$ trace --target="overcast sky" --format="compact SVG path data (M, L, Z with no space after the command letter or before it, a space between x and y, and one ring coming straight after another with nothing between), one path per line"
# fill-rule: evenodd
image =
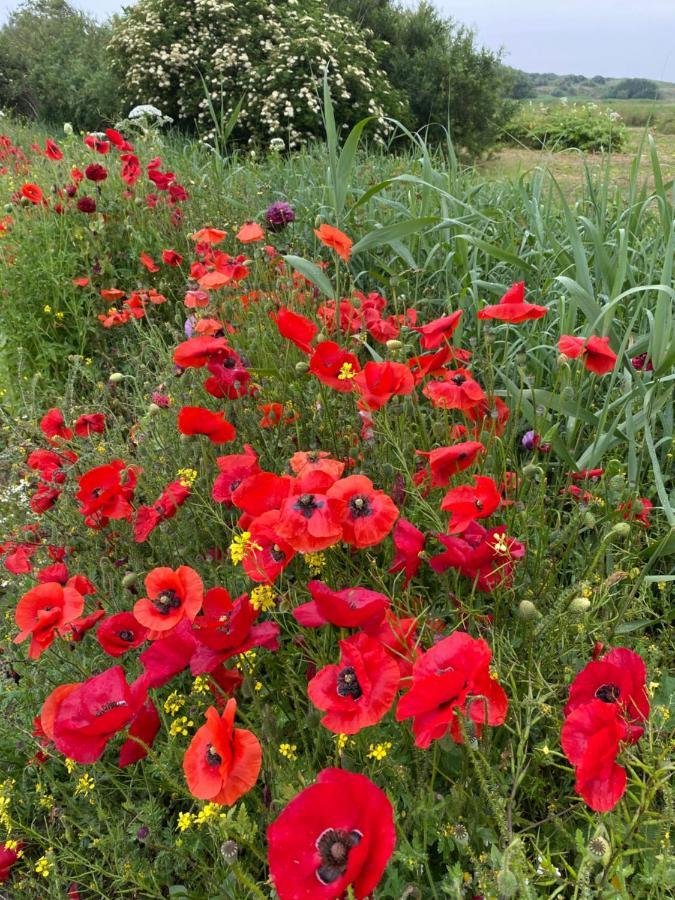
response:
M505 61L512 66L532 72L553 72L567 74L646 77L675 82L675 0L571 0L435 0L437 6L457 20L475 27L481 42L492 49L505 48ZM69 0L76 5L102 18L121 9L125 0ZM0 12L3 20L8 10L16 7L18 0L0 0Z

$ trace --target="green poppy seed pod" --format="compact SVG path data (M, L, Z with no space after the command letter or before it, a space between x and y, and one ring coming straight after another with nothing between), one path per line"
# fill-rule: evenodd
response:
M576 597L570 602L569 609L572 613L579 614L585 614L590 609L591 605L590 600L584 597Z
M469 836L466 827L461 823L456 823L452 829L452 836L456 843L463 846L468 845Z
M321 216L317 215L315 219L314 228L319 229L322 223L321 220Z
M611 530L611 534L615 535L619 537L626 537L630 535L631 531L631 525L627 522L619 522L614 525Z
M611 490L618 493L622 491L626 485L626 481L623 475L619 474L612 476L609 482L609 486Z
M386 347L391 351L395 351L400 349L403 347L403 343L400 341L395 339L391 339L386 341Z
M575 390L571 386L567 386L561 391L561 396L563 400L570 402L574 400L576 396Z
M523 467L522 473L525 478L531 478L540 477L544 475L544 471L542 467L531 463Z
M309 364L305 361L299 361L295 366L296 372L301 373L305 373L309 371Z
M519 351L516 355L516 361L517 365L522 366L526 364L528 356L525 352Z
M518 614L520 618L526 621L538 618L540 614L535 604L529 600L523 600L519 603L518 610Z
M68 122L67 122L63 124L63 130L65 135L69 136L73 135L74 131L72 124Z
M597 522L596 518L590 510L589 510L584 513L583 520L585 525L590 528L594 528L596 526Z
M226 863L231 864L237 861L239 847L234 840L227 840L222 844L220 849L222 857Z
M596 835L588 843L587 848L590 856L595 862L605 864L610 860L610 847L607 841L600 835Z
M119 383L125 379L125 375L119 372L115 372L110 375L108 379L110 383Z
M161 408L155 403L151 403L148 407L148 415L153 416L160 412L161 412Z
M132 586L136 581L138 577L137 573L129 572L123 577L122 581L122 585L124 588L128 588Z
M12 211L13 207L14 206L10 203L6 204L5 203L4 211L8 213Z
M516 897L518 893L518 882L516 876L509 869L504 869L500 871L497 880L497 886L500 897L510 900L510 898Z
M327 339L326 335L321 332L319 332L316 337L317 344L326 341Z

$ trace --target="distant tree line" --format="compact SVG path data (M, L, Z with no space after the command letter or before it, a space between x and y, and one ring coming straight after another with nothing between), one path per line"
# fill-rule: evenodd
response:
M661 97L658 84L650 79L638 78L613 79L598 75L589 78L583 75L558 75L554 73L527 73L512 69L512 84L510 96L515 100L536 98L542 94L557 97L585 97L589 99L638 99L656 100Z

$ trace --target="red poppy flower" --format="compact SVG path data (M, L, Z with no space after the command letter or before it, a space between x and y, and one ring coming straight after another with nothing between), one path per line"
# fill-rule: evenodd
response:
M33 183L24 183L21 188L21 196L34 205L38 205L44 202L43 193L39 186Z
M224 417L224 413L214 413L207 409L200 407L182 407L179 412L177 422L180 433L186 435L205 435L213 444L222 444L234 440L236 436L236 430Z
M306 788L289 803L268 829L269 863L271 878L280 900L330 900L344 896L350 886L357 900L369 897L379 882L396 843L392 806L385 793L364 776L339 769L324 769L317 777L316 783Z
M15 622L20 630L13 643L20 643L30 636L31 640L28 657L36 660L53 642L57 633L64 635L67 631L67 626L82 614L85 598L70 582L64 587L56 581L39 585L31 589L20 598L15 611Z
M431 400L434 407L444 409L459 409L465 411L471 410L486 401L486 397L481 386L472 377L470 372L465 369L447 370L443 379L427 383L423 389L423 394Z
M93 433L100 434L104 433L106 421L104 413L90 414L82 415L76 420L74 430L76 435L83 438L88 436Z
M66 478L66 467L78 461L78 455L70 451L65 450L58 452L41 448L31 452L26 461L28 467L33 470L39 472L40 479L46 482L52 482L56 484L62 484Z
M154 273L158 272L160 267L156 264L151 256L147 252L142 252L139 258L141 263L150 273Z
M588 370L598 375L603 375L612 371L615 367L618 356L609 348L609 337L602 337L592 336L587 339L563 334L558 343L558 349L564 355L571 358L582 358L585 366Z
M380 409L395 395L410 395L414 388L414 379L408 367L404 363L388 362L370 362L366 363L362 372L355 375L354 382L362 403L369 409L374 410Z
M80 287L84 287L89 286L90 280L87 276L84 276L73 279L73 285Z
M45 145L45 156L51 160L56 161L60 161L63 157L63 153L55 142L51 139L47 139Z
M216 462L220 473L215 479L212 491L212 497L217 502L232 506L232 494L242 482L252 475L260 472L257 455L247 443L243 453L217 457Z
M303 553L317 552L335 544L341 539L343 532L342 524L337 520L326 495L325 478L324 473L316 472L298 481L293 487L294 493L282 502L281 515L277 533L297 551ZM317 489L313 490L312 479L323 479L324 483L317 482Z
M338 330L343 334L356 333L363 329L363 321L361 313L349 300L344 299L338 302L331 300L321 305L317 311L317 315L323 324L325 330L332 333Z
M204 228L189 236L194 242L213 245L220 243L227 236L227 232L213 228Z
M99 138L92 134L85 135L84 141L85 145L91 149L103 155L109 154L110 148L110 143Z
M232 493L231 497L233 505L242 510L249 517L253 519L268 511L280 509L293 488L293 480L288 476L279 476L270 472L259 471L245 479ZM247 527L251 523L249 519L242 516L239 523L243 527Z
M364 623L363 629L365 633L379 642L398 666L401 679L411 677L413 665L421 652L417 644L417 618L398 618L388 610L382 620L376 624L372 621Z
M162 260L164 264L173 267L178 267L182 262L183 258L181 254L172 249L165 249L162 253Z
M454 332L458 325L462 315L462 311L458 310L451 314L437 319L422 326L415 326L412 330L416 331L422 336L420 342L421 347L426 350L431 350L440 346L443 342L448 341Z
M134 540L139 543L144 542L153 530L162 522L172 518L176 513L181 505L186 501L190 494L190 488L178 481L169 483L153 506L141 506L137 509L134 521Z
M138 622L132 612L122 612L106 618L98 627L96 636L100 645L107 654L114 657L119 657L131 649L135 649L146 641L148 630Z
M293 423L300 418L300 413L286 412L286 408L283 403L275 402L265 404L258 405L258 410L264 414L258 423L261 428L271 428Z
M291 612L297 622L305 627L320 627L326 624L332 624L338 627L359 628L379 624L390 605L389 599L384 595L371 590L359 587L351 587L336 592L320 581L312 580L307 585L313 600L297 607Z
M129 151L134 150L132 146L117 129L107 128L105 134L111 144L121 151Z
M446 344L434 353L412 357L407 360L406 364L410 369L415 381L416 386L428 375L438 375L443 373L445 364L453 357L453 349Z
M44 435L49 439L59 437L69 441L73 435L72 430L64 425L65 424L62 412L57 408L52 408L43 416L40 423L40 427Z
M10 878L11 870L19 859L24 846L23 842L18 842L16 846L9 847L5 844L0 844L0 884L6 882Z
M510 409L501 398L493 396L472 408L464 410L467 419L477 424L472 433L478 438L483 430L493 433L497 436L501 436L510 417ZM464 426L455 426L459 428Z
M66 634L71 642L78 642L82 640L87 632L93 628L106 614L102 607L85 616L80 617L66 625L64 633Z
M451 515L447 530L449 534L458 534L466 530L473 521L491 516L500 505L501 497L496 484L492 478L483 476L476 476L473 485L464 485L450 490L442 500L441 507L442 511L449 511Z
M262 514L253 520L248 527L251 536L242 563L245 572L254 582L271 584L293 559L295 552L291 546L278 535L278 524L280 520L281 514L278 510L271 510Z
M442 554L432 557L429 562L432 568L438 573L445 572L449 567L457 568L462 575L476 581L477 588L481 591L490 592L500 585L507 586L511 583L515 562L525 556L525 546L513 538L506 535L505 526L498 526L488 531L474 521L467 528L461 537L438 534L437 538L447 548Z
M576 779L575 790L595 812L607 812L614 808L624 794L626 787L626 770L616 762L621 743L628 740L628 728L616 704L603 702L600 698L592 700L575 708L566 719L562 727L561 744L566 757L575 768Z
M416 455L428 458L432 481L432 487L445 487L454 475L469 468L475 461L478 454L485 450L483 444L475 441L459 442L452 446L437 448L429 452L421 451L416 451Z
M646 677L645 663L639 655L626 648L615 648L600 659L589 663L579 673L570 686L569 700L564 710L565 717L569 715L578 707L595 699L608 704L615 704L626 719L631 723L630 732L631 743L637 741L644 731L641 725L649 716L650 706L645 687Z
M627 521L631 520L632 518L641 523L646 527L650 527L650 514L654 504L647 498L637 498L637 501L630 500L625 503L619 505L618 511L623 513L623 519Z
M393 541L396 552L388 572L393 573L405 571L404 587L407 587L410 581L418 572L422 561L421 557L425 544L425 536L422 532L406 519L399 518L394 528L393 535Z
M338 229L328 224L322 224L319 229L315 229L314 233L325 246L334 250L345 262L349 261L353 244L353 242L348 236Z
M100 758L108 742L120 731L129 725L145 702L147 690L144 681L138 680L129 686L126 680L124 670L118 665L79 684L58 704L53 727L54 743L59 751L69 758L81 764L94 762Z
M428 748L433 740L439 740L449 732L455 742L462 743L463 737L457 713L461 714L472 722L478 737L485 722L492 726L500 725L505 721L508 704L507 696L497 680L491 676L489 666L492 654L488 644L483 639L475 639L463 632L457 631L436 644L416 661L413 670L411 689L399 701L396 714L397 721L412 717L416 745L424 749Z
M134 717L128 730L128 739L121 745L119 757L119 767L123 768L136 762L146 757L148 752L147 748L151 747L160 728L161 724L157 710L152 700L148 698L140 708Z
M167 567L154 568L144 579L148 597L140 599L135 603L133 613L137 621L148 630L148 639L153 640L160 638L170 632L185 618L192 622L201 608L203 600L203 583L197 572L186 566L180 566L175 571Z
M308 684L308 696L315 706L327 714L320 720L324 726L335 733L356 734L363 728L379 722L390 709L398 688L400 677L399 668L379 642L363 633L359 633L339 642L341 655L339 664L327 666L320 670Z
M295 344L303 353L308 354L312 352L311 344L319 330L318 326L309 319L282 306L276 314L272 313L271 317L276 324L281 336Z
M232 351L226 339L221 337L199 336L188 340L178 345L173 353L173 362L181 368L200 368L206 366L210 360Z
M137 478L137 467L129 466L121 460L113 460L108 464L96 467L90 470L78 479L79 489L75 496L79 503L80 512L85 516L85 523L90 527L103 528L109 519L130 519L133 511L130 502L133 497Z
M538 319L544 316L548 311L547 307L531 304L525 302L525 285L523 281L515 284L503 295L498 304L485 307L478 311L478 319L493 319L516 324L524 321Z
M230 698L221 717L215 707L210 707L205 714L206 722L195 734L184 756L183 767L190 792L199 799L230 806L251 789L255 785L261 768L262 752L258 739L252 732L233 726L237 705L236 700Z
M192 625L187 619L183 619L176 628L165 637L154 642L142 651L139 658L144 670L143 678L148 688L154 688L163 686L188 666L197 647L198 643L192 632Z
M203 308L207 307L210 301L210 296L207 291L199 290L190 290L186 292L184 299L184 304L188 309ZM221 322L216 330L222 333L223 329L222 323ZM204 321L203 319L197 324L201 326ZM204 333L200 328L198 333Z
M360 370L360 365L356 356L341 348L334 341L323 341L316 346L309 362L310 370L320 381L333 389L344 393L351 392L354 388L352 381L354 377Z
M254 243L264 240L265 234L260 225L254 222L246 222L239 230L236 235L236 238L242 243Z
M333 482L337 481L343 473L346 463L333 459L328 451L313 450L311 451L299 451L293 454L289 462L291 470L298 476L303 478L312 472L317 471L323 472L331 478Z
M326 494L330 511L343 530L343 540L358 548L365 548L380 543L392 529L399 514L399 510L389 496L382 491L374 489L372 482L364 476L355 475L336 481Z
M95 199L85 195L77 200L76 206L79 211L86 214L92 214L96 212L97 206Z
M91 181L98 184L106 180L108 176L108 172L105 167L97 163L92 163L87 166L85 170L85 177Z

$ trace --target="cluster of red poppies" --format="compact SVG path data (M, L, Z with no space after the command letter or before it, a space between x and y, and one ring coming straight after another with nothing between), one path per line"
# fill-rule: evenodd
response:
M386 300L377 293L350 298L321 304L313 319L278 303L271 316L280 334L307 356L305 370L325 388L354 396L364 439L371 438L376 414L394 398L419 392L437 408L457 411L463 421L451 426L451 445L416 451L420 464L411 481L422 497L444 488L438 507L448 517L446 533L430 535L399 515L398 503L363 474L345 474L347 463L322 450L295 452L283 474L262 469L256 451L246 443L240 452L218 457L212 500L238 512L237 558L251 582L272 585L297 554L313 554L342 543L354 551L379 545L391 535L394 554L389 570L409 584L426 560L436 574L454 568L485 593L510 584L526 547L501 526L480 524L508 504L517 476L510 472L502 485L482 474L453 487L451 481L474 465L486 449L480 438L503 432L510 410L500 398L488 395L469 369L472 354L449 343L461 320L461 310L418 326L417 312L386 316ZM160 720L150 694L189 667L193 675L208 673L214 700L185 754L183 765L188 788L195 797L228 806L255 785L263 760L256 735L235 725L236 701L231 697L243 677L225 663L255 647L278 650L281 630L246 593L234 599L220 586L205 590L200 574L188 566L155 568L145 577L145 593L131 609L108 616L101 607L85 617L86 598L96 591L83 575L70 576L65 565L22 596L16 608L17 642L31 637L29 656L37 659L60 634L80 637L94 625L101 650L115 659L139 648L143 674L130 684L120 664L78 683L60 685L46 698L35 724L44 756L49 745L81 764L98 760L115 734L126 733L118 761L122 767L143 758L159 732ZM307 584L311 599L291 612L302 628L340 627L353 632L339 642L339 659L313 673L306 691L328 730L349 736L380 721L396 703L396 720L411 720L416 745L424 749L448 735L458 744L506 721L508 698L491 666L492 652L486 641L459 630L421 649L423 628L439 626L400 616L388 596L361 586L333 588L318 579ZM281 899L342 896L349 886L362 899L377 885L395 844L392 806L385 794L363 775L328 768L285 808L268 830L270 872ZM612 809L625 789L626 771L615 762L622 745L639 739L648 712L643 661L629 650L617 649L588 665L571 685L561 745L577 774L577 791L594 810ZM173 517L191 495L188 483L171 481L152 505L134 504L140 469L116 458L79 475L75 497L87 527L103 530L111 521L130 522L136 542L144 542L159 524ZM189 369L205 369L204 391L217 400L240 401L257 394L249 364L225 335L234 329L217 319L201 317L173 355L177 376ZM105 429L102 415L81 416L71 430L55 408L41 422L51 448L33 451L27 462L41 480L31 507L40 514L57 502L69 470L77 466L79 456L63 444ZM208 227L192 235L197 260L192 263L185 305L193 311L208 308L214 290L235 288L249 275L248 260L216 250L226 232ZM396 341L403 328L419 336L422 353L404 362L373 360L362 365L357 354L320 334L320 328L337 339L367 333L376 342ZM181 406L176 425L182 435L201 435L218 445L236 440L237 432L224 413L201 406ZM599 375L612 370L618 360L605 339L562 336L559 349ZM526 302L521 282L494 305L481 308L477 318L519 323L544 317L547 308ZM336 229L323 225L316 236L348 260L352 241ZM279 427L293 418L281 404L265 404L262 427ZM15 571L30 571L30 555L15 541L4 550ZM172 191L176 181L154 161L148 173L160 190ZM130 185L138 177L131 151L107 134L122 155ZM264 240L262 228L250 222L237 235L244 244ZM163 263L181 265L181 254L165 250ZM86 140L98 153L108 153L108 141ZM425 546L434 538L444 547L430 557ZM286 270L273 251L267 255L280 274ZM152 273L156 263L145 253L141 263Z

